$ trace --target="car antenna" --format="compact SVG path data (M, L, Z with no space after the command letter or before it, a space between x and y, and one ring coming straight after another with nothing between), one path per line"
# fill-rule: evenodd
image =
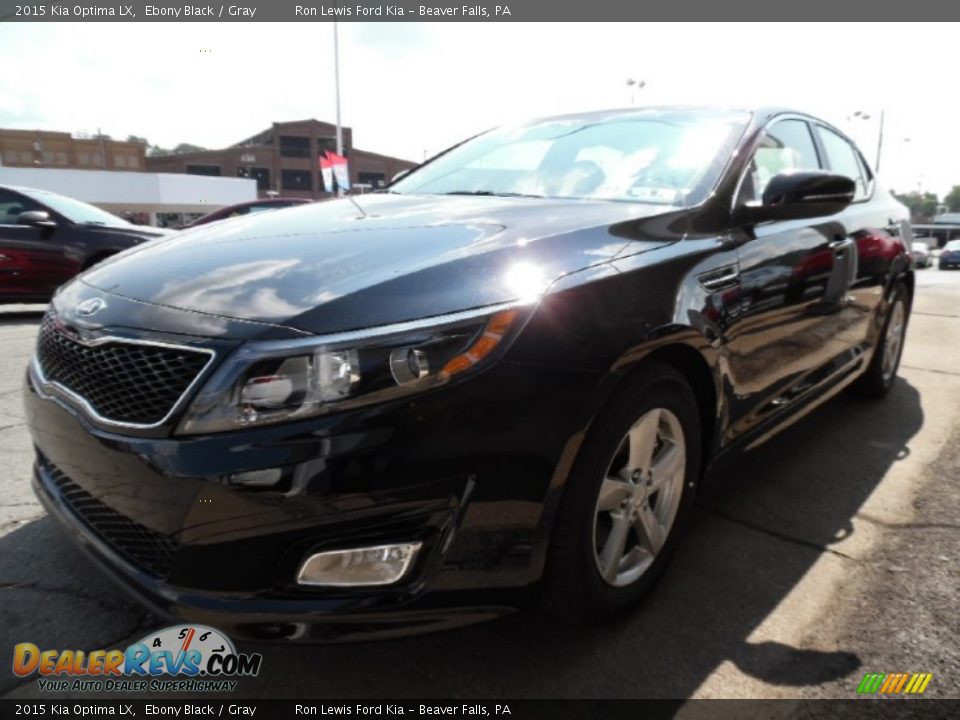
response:
M360 212L362 218L366 218L367 214L358 202L351 196L347 194L346 198L347 197Z

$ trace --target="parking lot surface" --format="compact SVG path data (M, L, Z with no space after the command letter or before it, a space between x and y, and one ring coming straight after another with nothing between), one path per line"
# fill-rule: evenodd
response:
M900 379L885 403L871 403L843 395L722 473L716 489L700 501L689 536L662 581L638 611L610 626L575 630L534 611L462 630L382 643L329 646L241 646L265 654L260 677L241 681L238 697L677 697L853 697L864 672L933 672L926 696L960 698L960 483L960 273L930 269L917 272L917 292ZM63 537L28 489L32 454L20 404L20 385L43 307L8 306L0 311L0 654L11 653L13 644L30 640L42 647L94 649L120 647L165 624L132 603ZM54 697L0 669L0 694L6 697Z

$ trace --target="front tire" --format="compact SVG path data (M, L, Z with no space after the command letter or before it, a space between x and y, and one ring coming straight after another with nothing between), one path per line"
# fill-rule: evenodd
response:
M701 435L697 401L684 376L669 367L651 364L643 372L643 379L629 383L595 423L581 449L559 507L548 556L544 588L549 609L564 618L586 624L598 624L634 607L652 586L671 557L690 515L695 487L699 478Z

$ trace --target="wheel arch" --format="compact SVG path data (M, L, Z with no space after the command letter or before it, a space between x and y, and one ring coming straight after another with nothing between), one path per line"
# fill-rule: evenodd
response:
M651 335L645 342L623 354L612 366L598 385L596 403L590 414L592 418L567 443L550 484L535 542L533 561L538 577L543 570L555 518L568 479L572 472L584 441L605 409L622 388L639 379L645 370L655 363L676 369L689 383L696 399L701 426L701 481L718 448L724 406L720 380L719 357L715 348L699 333L690 327L674 326Z

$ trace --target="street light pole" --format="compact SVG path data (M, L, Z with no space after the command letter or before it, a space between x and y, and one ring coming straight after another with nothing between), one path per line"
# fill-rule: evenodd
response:
M337 155L343 157L343 142L341 120L340 96L339 58L338 35L338 24L335 20L333 24L334 48L335 88L336 120L336 149ZM338 182L338 195L342 195L343 191Z
M632 78L628 78L626 82L627 86L632 88L636 87L636 91L640 91L644 88L646 84L644 80L640 80ZM633 89L631 89L631 106L634 106L635 104L636 95Z
M881 109L880 116L876 164L876 171L879 175L884 132L885 110Z

